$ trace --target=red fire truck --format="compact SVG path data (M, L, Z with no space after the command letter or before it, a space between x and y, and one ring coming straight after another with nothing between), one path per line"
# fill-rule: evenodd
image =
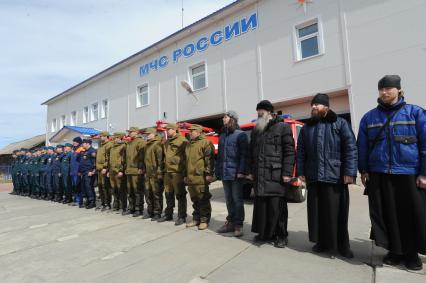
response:
M215 148L215 153L217 156L218 150L219 135L212 128L206 127L203 126L203 133L207 139L209 139L213 144ZM188 138L189 140L189 135L190 131L188 130L192 125L191 123L183 122L182 122L177 123L177 124L179 128L179 133L183 136ZM167 122L161 121L157 121L156 124L157 131L161 132L163 136L164 139L167 139L167 132L165 126L169 123Z

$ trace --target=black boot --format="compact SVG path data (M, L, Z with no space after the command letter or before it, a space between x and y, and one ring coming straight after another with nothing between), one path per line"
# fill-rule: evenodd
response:
M142 213L138 210L134 212L132 216L134 217L138 217L144 214Z
M161 217L161 216L157 214L155 215L151 218L151 221L158 221Z
M175 222L175 226L178 226L183 224L186 223L186 218L178 218Z
M149 214L144 214L146 215L143 215L142 219L149 219L153 217L153 216Z
M159 223L169 221L173 221L173 217L169 215L164 215L164 216L157 220L157 222L161 222Z
M402 259L402 256L391 252L388 252L386 256L383 259L383 263L387 264L388 265L394 266L399 265Z
M96 206L95 202L92 201L90 202L86 205L86 209L91 209L96 207Z
M346 249L339 250L340 255L346 258L350 259L354 257L354 255L352 251L350 251L352 250L348 248Z
M287 238L281 237L277 237L277 238L274 243L274 246L278 248L285 248L287 244L288 243Z
M422 269L423 265L422 262L417 253L412 253L414 254L406 255L404 258L404 263L405 267L409 270L417 271Z

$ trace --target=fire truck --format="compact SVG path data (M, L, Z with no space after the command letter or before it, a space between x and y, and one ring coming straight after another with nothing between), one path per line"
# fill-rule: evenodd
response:
M214 129L207 127L203 127L203 133L206 138L212 142L215 148L215 155L217 155L218 151L218 147L219 137L218 133L216 133ZM179 122L177 124L178 126L178 130L181 135L189 139L189 137L190 131L188 130L192 125L191 123L183 122ZM163 140L167 140L167 132L165 126L169 123L167 122L161 121L157 121L156 124L157 131L161 133Z

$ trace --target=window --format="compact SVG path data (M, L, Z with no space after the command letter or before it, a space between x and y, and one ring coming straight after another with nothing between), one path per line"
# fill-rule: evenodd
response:
M65 126L66 122L66 116L64 115L62 115L60 120L59 123L59 128L57 129L61 129Z
M55 117L53 120L52 118L51 125L51 131L52 133L56 131L57 124L57 120Z
M85 108L84 106L83 113L83 123L88 123L89 119L89 108L87 105Z
M90 121L94 121L98 120L98 103L94 103L91 105L90 114Z
M100 118L102 119L107 117L108 113L108 99L107 101L106 99L102 101L101 107Z
M319 55L323 53L323 45L321 33L321 27L319 23L318 19L314 19L299 25L295 26L296 48L296 60L300 60L311 57Z
M149 105L149 92L148 85L146 84L143 85L138 87L137 97L137 101L136 106L139 107Z
M70 125L73 126L77 125L77 113L76 111L72 111L71 113L70 120Z
M204 62L203 64L193 67L191 67L191 80L193 88L194 91L202 89L206 87L206 70Z

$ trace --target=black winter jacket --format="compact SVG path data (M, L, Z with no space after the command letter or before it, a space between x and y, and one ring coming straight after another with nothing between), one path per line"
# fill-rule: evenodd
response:
M254 128L251 134L250 151L250 168L254 177L254 188L256 196L285 196L286 184L283 183L282 176L292 176L293 172L295 157L295 152L294 141L291 129L289 125L285 124L281 118L275 118L270 121L262 133Z

